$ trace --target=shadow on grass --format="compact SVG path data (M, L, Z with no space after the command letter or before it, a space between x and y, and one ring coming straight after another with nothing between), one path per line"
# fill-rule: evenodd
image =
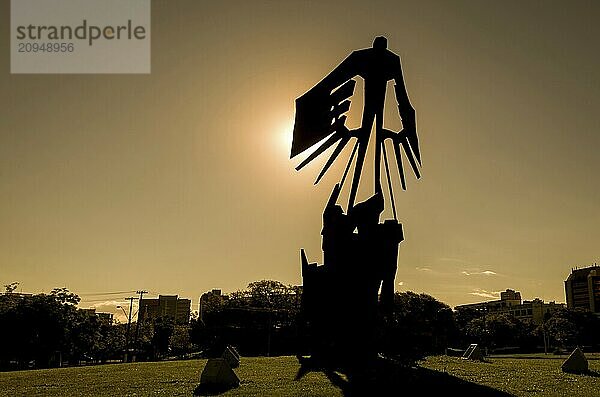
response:
M300 379L306 374L314 371L323 372L332 384L340 389L345 396L398 395L405 395L409 396L418 395L428 396L433 395L444 395L451 396L458 395L464 397L474 396L481 397L512 397L512 394L486 386L467 381L441 372L417 366L406 365L387 360L379 360L375 367L358 375L348 375L341 371L336 371L324 368L319 368L308 363L302 364L296 376L296 380Z
M583 375L598 378L600 378L600 372L592 370L588 370L588 371L583 373Z
M237 387L238 386L219 386L199 384L193 391L193 396L213 396L222 394L228 391Z

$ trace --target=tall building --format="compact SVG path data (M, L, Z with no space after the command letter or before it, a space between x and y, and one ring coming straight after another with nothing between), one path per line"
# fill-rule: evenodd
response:
M576 268L572 269L571 273L565 282L565 290L567 305L568 308L579 308L588 310L594 313L600 313L600 266L594 264L594 266L580 269Z
M187 299L178 298L178 295L159 295L158 299L142 299L140 302L138 314L138 322L154 321L156 319L160 317L169 317L173 319L176 324L185 324L189 323L191 303L191 300Z

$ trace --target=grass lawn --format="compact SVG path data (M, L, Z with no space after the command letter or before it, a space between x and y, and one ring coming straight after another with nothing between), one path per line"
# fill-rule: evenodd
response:
M472 362L453 357L438 356L425 359L418 368L408 369L399 374L401 384L426 393L420 395L431 395L427 391L443 392L447 395L478 396L600 396L600 360L589 360L592 375L573 375L561 373L560 366L562 358L492 358L487 362ZM137 363L0 373L0 396L191 396L206 360L193 360L152 363ZM292 357L242 358L241 366L236 371L242 382L240 387L226 392L223 396L343 396L346 389L339 381L336 387L322 372L309 372L298 380L294 380L299 367L297 360ZM411 395L403 393L400 385L398 394Z
M577 375L562 373L560 366L566 357L545 356L541 354L523 358L515 355L508 357L492 357L485 362L480 362L465 360L456 357L438 356L429 358L420 365L426 368L447 373L452 376L471 382L488 386L494 389L501 390L517 396L600 396L600 362L597 355L588 356L589 367L591 371L591 375Z
M0 373L0 396L161 396L191 396L199 381L200 374L207 360L191 360L185 361L115 364L95 366L8 372ZM224 394L228 396L263 396L267 395L288 396L342 396L342 392L330 383L322 373L311 372L298 381L294 381L299 365L295 357L253 358L243 357L239 368L235 370L242 382L240 387Z

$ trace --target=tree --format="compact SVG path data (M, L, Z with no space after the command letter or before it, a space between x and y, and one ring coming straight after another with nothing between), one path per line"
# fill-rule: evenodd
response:
M71 305L64 305L51 295L40 294L16 299L0 313L0 323L9 325L0 328L0 340L1 346L0 351L4 359L17 361L22 363L33 362L39 367L49 366L56 352L63 352L67 357L71 351L71 346L69 342L71 322L76 315L77 309Z
M535 326L531 323L522 321L509 314L503 313L493 313L479 318L475 318L468 322L464 329L465 335L471 344L474 342L486 347L493 348L501 348L505 347L516 348L523 350L534 350L536 341Z
M74 293L70 292L68 289L63 287L64 288L54 288L49 294L54 297L58 302L62 304L66 304L77 305L81 300L79 296Z
M238 347L243 354L253 355L272 354L296 354L297 336L296 321L300 306L300 289L274 280L260 280L249 284L246 289L232 293L227 297L208 294L202 302L202 321L191 321L190 340L209 356L221 355L225 345L230 344Z
M488 331L491 342L491 347L503 347L514 346L518 344L520 326L519 325L520 321L513 316L508 314L492 314L485 317L485 324Z
M458 333L453 313L449 306L426 294L418 294L410 292L395 293L394 300L393 314L391 319L383 328L383 351L391 355L396 355L409 359L417 359L425 354L443 351L452 340L456 339Z
M8 284L4 285L5 289L5 292L8 294L12 293L18 288L19 282L15 282Z
M148 321L141 322L138 330L137 341L136 349L138 353L137 358L139 360L148 360L155 359L156 357L154 342L154 330L155 328L153 323ZM123 324L123 333L125 336L126 328L126 324Z
M24 366L46 367L60 364L58 360L76 362L81 359L104 360L119 354L122 348L122 333L117 332L119 328L100 324L96 316L86 311L78 309L75 305L79 300L78 296L64 288L54 289L51 293L26 296L11 294L0 295L0 334L0 366L8 366L12 361Z
M68 346L69 355L72 360L83 360L88 361L97 359L97 354L99 350L99 343L101 338L100 325L96 316L81 310L77 310L73 315L69 322L68 329Z
M213 315L222 311L226 303L226 299L223 295L219 295L211 293L206 294L202 295L200 303L200 312L197 317L199 319L205 320ZM191 319L194 320L194 318Z
M155 350L157 358L166 355L170 350L170 340L174 330L174 322L172 318L168 316L162 316L157 318L154 322L154 331L152 339L152 344Z
M186 324L187 325L175 325L171 336L169 342L173 354L178 355L182 355L190 352L192 346L191 342L190 333L190 326Z
M473 319L466 324L464 330L466 336L470 342L476 342L484 346L490 346L491 342L491 337L486 325L485 317L479 317Z
M95 357L102 362L104 362L110 359L122 359L122 353L125 347L125 340L126 324L116 324L112 325L106 324L99 324L99 338L96 345Z
M576 345L583 346L600 346L600 319L590 312L582 309L563 309L552 312L545 320L543 327L543 331L545 331L551 342L555 347L562 348L572 347Z
M295 314L299 309L300 290L296 287L291 285L286 285L278 281L272 280L260 280L249 284L246 290L232 294L230 301L232 304L242 306L250 306L256 308L266 308ZM240 300L245 301L243 304Z
M552 344L559 348L564 348L568 345L572 345L576 342L577 338L576 328L574 324L566 318L557 316L553 316L543 325L550 338Z
M454 312L456 324L460 331L464 334L466 334L466 330L467 326L472 320L483 317L485 314L478 310L474 308L470 307L458 307Z

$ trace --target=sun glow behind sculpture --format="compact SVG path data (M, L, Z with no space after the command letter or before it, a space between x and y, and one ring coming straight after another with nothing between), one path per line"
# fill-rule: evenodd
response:
M276 138L277 148L278 154L283 152L287 159L292 143L293 137L294 119L290 119L282 122L279 127L276 133Z

